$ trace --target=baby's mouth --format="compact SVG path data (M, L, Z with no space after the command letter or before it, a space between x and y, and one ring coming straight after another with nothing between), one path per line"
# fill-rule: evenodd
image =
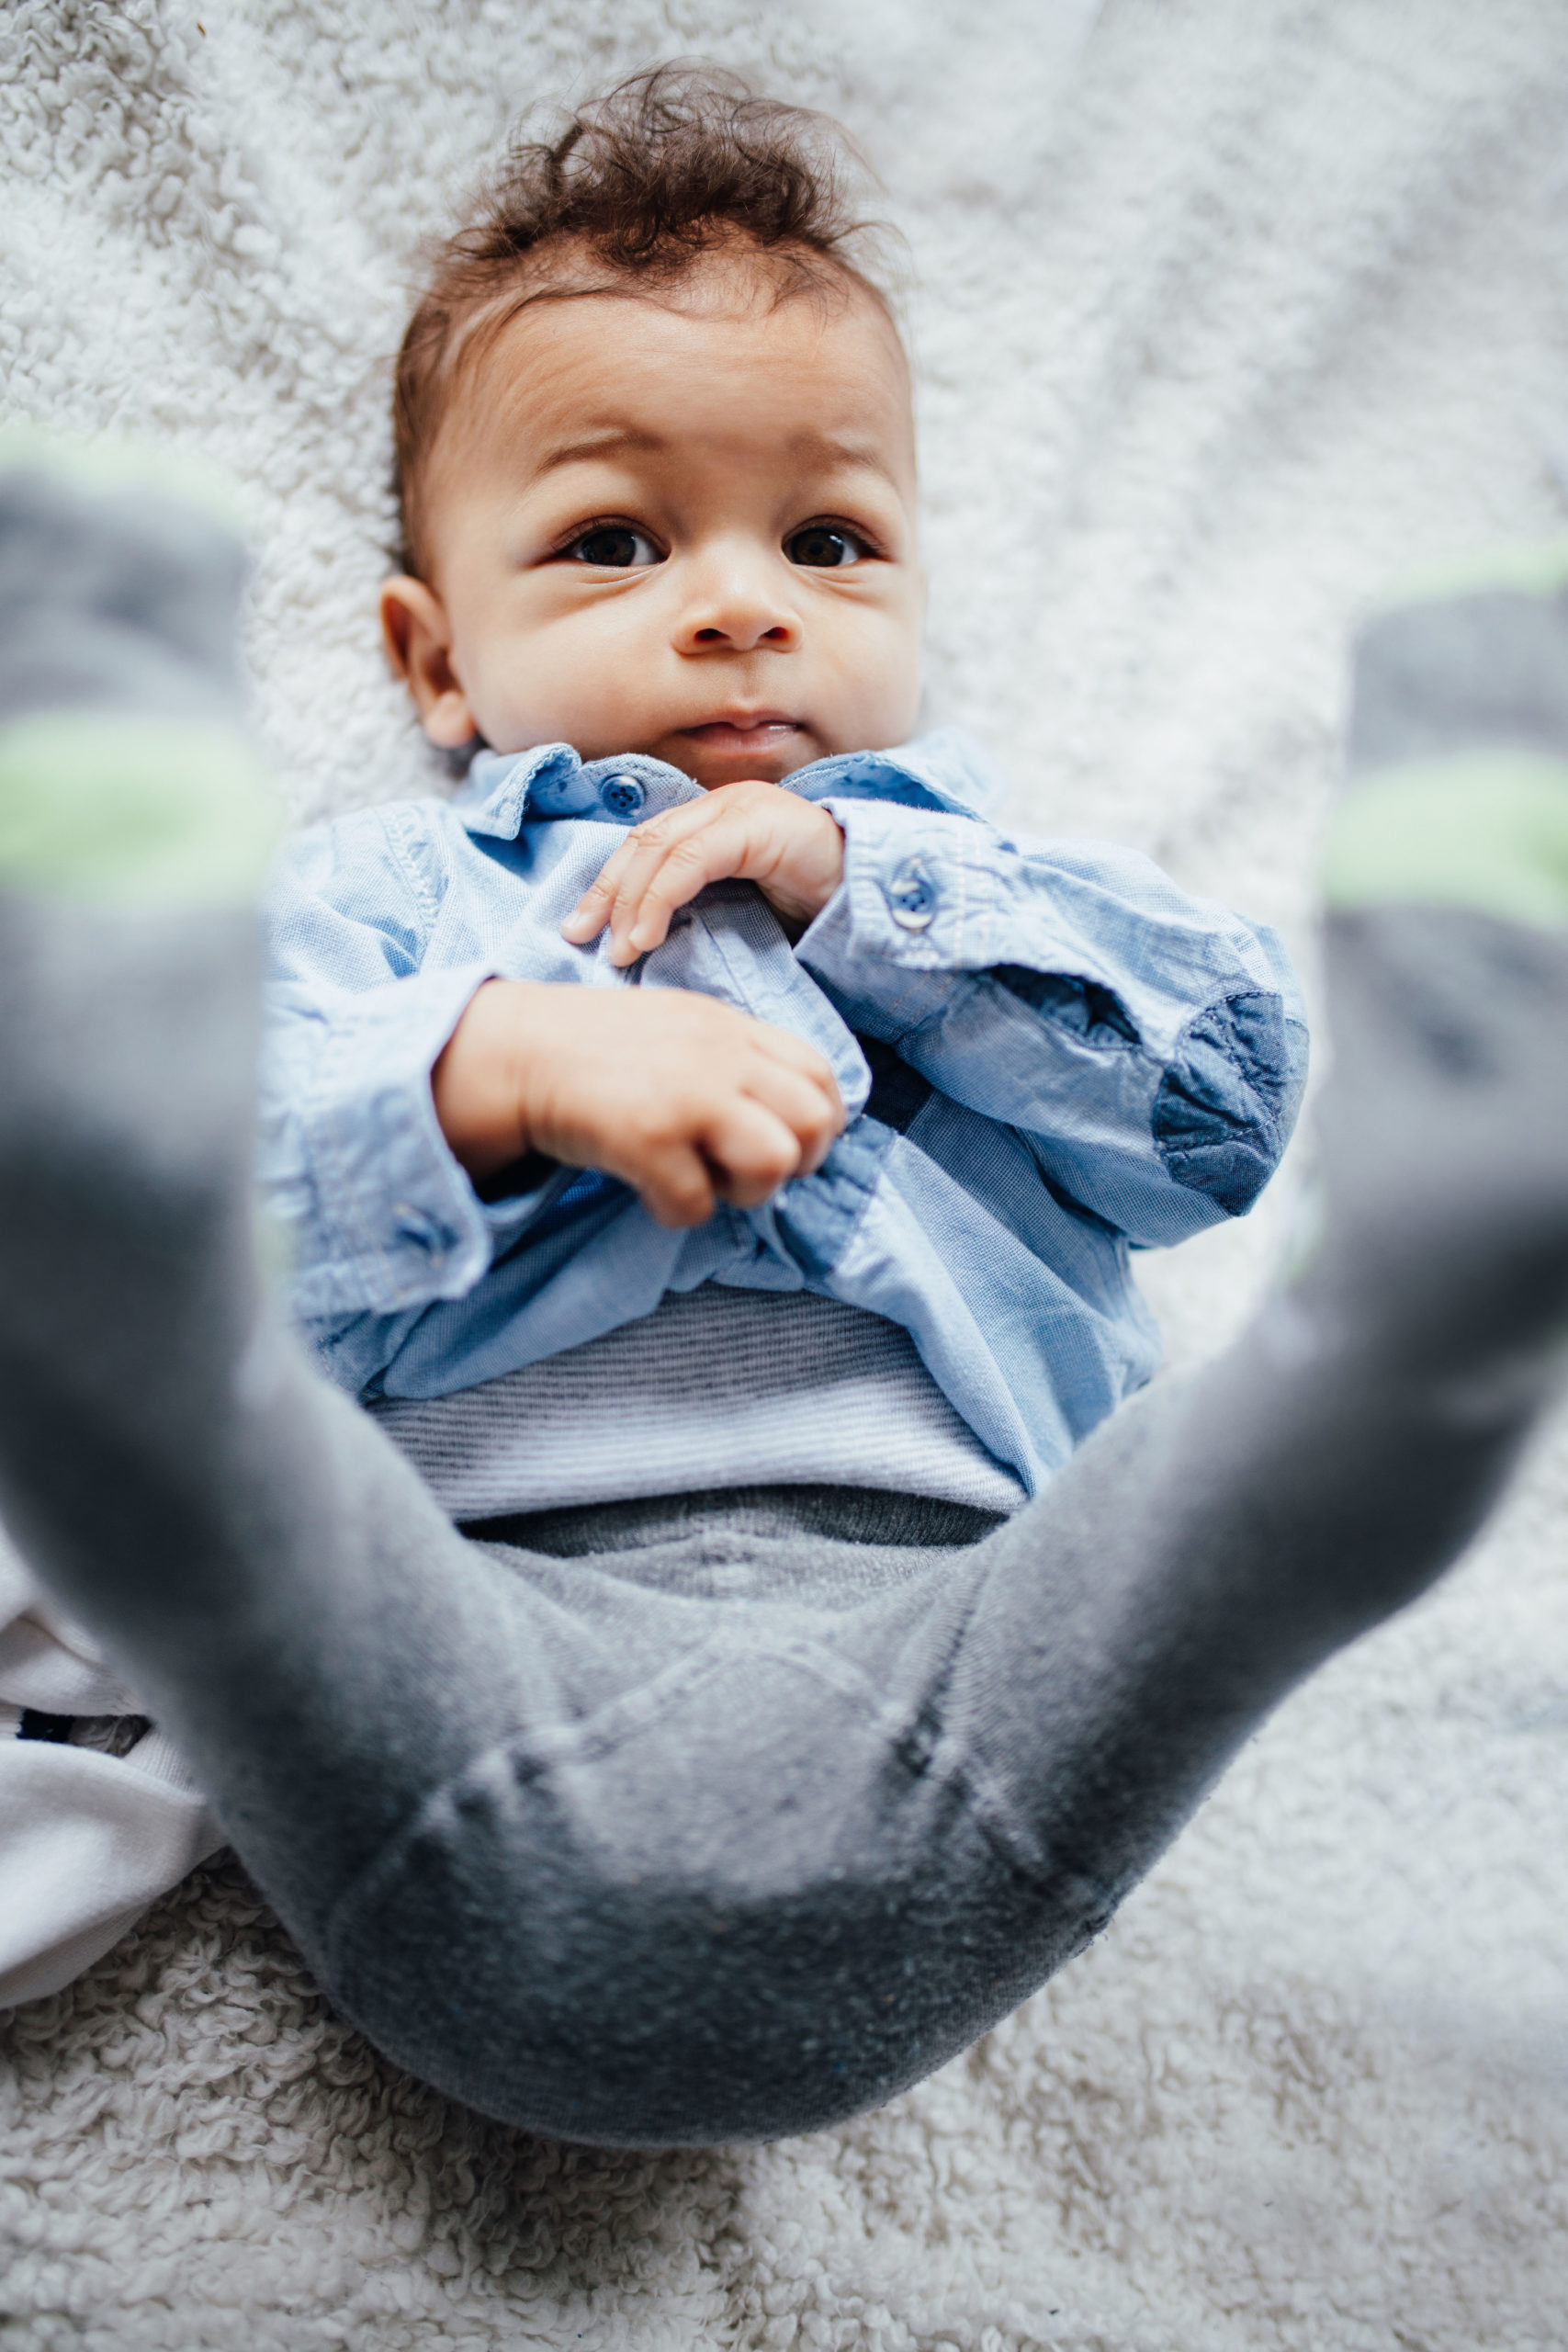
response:
M685 738L719 752L731 752L739 754L761 754L774 750L801 729L799 721L786 715L766 711L722 718L678 730Z

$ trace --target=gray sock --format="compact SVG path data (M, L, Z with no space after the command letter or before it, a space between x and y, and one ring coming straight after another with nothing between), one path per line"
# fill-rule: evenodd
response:
M1413 1378L1446 1382L1482 1412L1517 1389L1520 1410L1551 1386L1568 1323L1568 559L1525 560L1511 579L1439 589L1374 621L1359 646L1348 785L1327 844L1325 951L1335 1069L1319 1115L1322 1237L1295 1286L1303 1308Z
M132 460L7 435L0 467L0 1402L6 1513L26 1546L90 1614L100 1585L130 1555L147 1559L144 1608L160 1616L199 1548L170 1537L189 1500L190 1458L239 1408L236 1377L256 1327L258 1299L250 1178L259 956L253 892L273 821L243 729L231 635L243 557L227 520Z

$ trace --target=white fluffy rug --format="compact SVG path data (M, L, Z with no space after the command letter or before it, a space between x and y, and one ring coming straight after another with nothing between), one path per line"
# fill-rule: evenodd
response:
M1013 763L1021 820L1122 835L1303 937L1305 872L1332 771L1346 619L1386 576L1453 547L1560 528L1568 457L1568 342L1562 272L1568 12L1554 0L4 0L0 96L9 175L0 225L0 365L22 413L200 444L250 483L263 542L251 637L261 718L301 811L422 787L430 771L378 664L370 607L387 526L385 384L413 251L518 107L670 54L708 53L842 114L871 150L914 247L933 600L931 708L983 728ZM15 2013L0 2074L0 2345L116 2352L799 2346L806 2352L1543 2352L1562 2345L1568 2292L1568 1446L1544 1444L1503 1524L1433 1600L1351 1653L1288 1704L1094 1951L936 2080L846 2131L762 2149L644 2159L567 2153L475 2121L397 2076L325 2014L277 1931L227 1865L201 1877L69 1993ZM1279 1233L1280 1204L1149 1272L1178 1359L1212 1348L1235 1323Z

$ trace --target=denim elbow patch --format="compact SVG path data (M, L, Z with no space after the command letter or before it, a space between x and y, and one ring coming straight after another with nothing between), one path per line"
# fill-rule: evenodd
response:
M1100 983L1072 975L1039 971L1014 964L992 967L987 976L1052 1023L1096 1046L1110 1047L1139 1042L1137 1030L1117 995Z
M1161 1160L1175 1182L1208 1195L1230 1215L1240 1215L1251 1206L1274 1171L1293 1125L1304 1082L1307 1054L1305 1029L1285 1016L1279 997L1266 990L1235 994L1209 1005L1190 1023L1179 1040L1156 1098L1152 1126Z

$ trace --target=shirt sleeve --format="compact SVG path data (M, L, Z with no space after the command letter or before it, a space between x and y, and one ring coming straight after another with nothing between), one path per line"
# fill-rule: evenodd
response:
M1279 938L1214 902L1184 894L1145 857L1111 844L1015 842L982 820L865 799L824 802L846 833L844 881L795 950L853 1029L892 1046L906 1065L946 1096L1022 1134L1046 1181L1140 1245L1171 1243L1250 1207L1276 1167L1293 1125L1305 1078L1306 1032L1299 990Z
M498 971L483 955L425 967L424 956L446 882L439 842L423 829L398 830L397 812L370 811L297 838L280 858L267 908L272 963L261 1064L258 1174L297 1317L317 1325L363 1314L394 1315L466 1295L538 1210L551 1186L484 1204L442 1135L431 1094L431 1070L477 989Z

